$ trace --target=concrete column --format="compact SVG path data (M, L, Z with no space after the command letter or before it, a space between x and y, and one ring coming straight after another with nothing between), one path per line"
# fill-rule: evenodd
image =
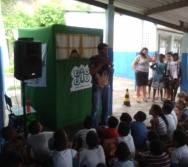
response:
M182 66L182 73L181 77L182 75L181 80L180 91L184 91L187 92L188 90L188 46L187 48L188 44L188 33L183 32L185 33L183 33L182 48L182 56L179 58L181 58Z
M174 50L174 35L172 35L169 37L169 41L168 48L167 52L173 52Z
M0 132L1 130L4 126L4 83L3 79L4 81L3 68L3 62L2 53L2 49L0 45ZM2 138L0 136L0 143L2 142Z
M0 132L1 130L4 126L4 82L3 63L4 62L3 59L2 49L2 45L1 40L0 43ZM0 28L2 32L2 26L3 24L1 14L1 1L0 4ZM0 136L0 143L2 142L2 138ZM1 39L2 40L1 38L0 41Z
M113 43L114 35L114 16L115 10L113 4L109 4L107 9L106 12L106 26L105 37L105 41L108 45L108 54L109 58L113 61L113 45L114 41ZM113 95L113 91L112 93L113 85L113 73L110 77L111 94L110 103L110 107L109 114L112 115L112 111Z

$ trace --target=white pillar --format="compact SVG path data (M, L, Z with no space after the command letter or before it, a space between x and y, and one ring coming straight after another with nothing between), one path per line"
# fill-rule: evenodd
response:
M180 57L182 64L182 68L181 81L180 90L183 91L188 92L188 35L187 31L186 34L184 31L183 35L182 46L182 56Z
M113 43L114 35L114 17L115 9L113 5L112 4L108 4L108 7L106 11L106 21L105 38L105 43L109 44L108 45L108 54L109 58L113 61L113 45L114 41ZM109 114L112 115L112 106L113 98L112 94L113 95L112 91L113 85L113 73L110 77L110 83L111 89L110 93L111 91L110 105Z

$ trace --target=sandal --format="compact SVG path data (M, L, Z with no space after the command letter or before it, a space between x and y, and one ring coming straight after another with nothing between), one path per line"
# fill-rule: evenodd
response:
M149 101L145 98L144 97L143 101L147 102Z
M141 103L141 102L138 98L137 101L136 99L137 103Z

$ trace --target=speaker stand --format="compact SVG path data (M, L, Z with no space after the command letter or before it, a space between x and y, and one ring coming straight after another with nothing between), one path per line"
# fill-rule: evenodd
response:
M25 84L24 80L22 80L21 83L22 99L22 103L23 111L23 116L24 120L23 118L24 132L24 137L27 138L27 134L26 119L26 106L25 91L25 86L26 82Z

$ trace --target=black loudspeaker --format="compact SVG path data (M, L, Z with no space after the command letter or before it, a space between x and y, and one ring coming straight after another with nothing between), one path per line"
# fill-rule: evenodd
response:
M25 80L32 79L36 78L41 77L42 71L42 48L41 50L42 45L41 42L35 41L34 42L33 38L19 38L18 40L14 42L14 77L18 79L19 80Z

